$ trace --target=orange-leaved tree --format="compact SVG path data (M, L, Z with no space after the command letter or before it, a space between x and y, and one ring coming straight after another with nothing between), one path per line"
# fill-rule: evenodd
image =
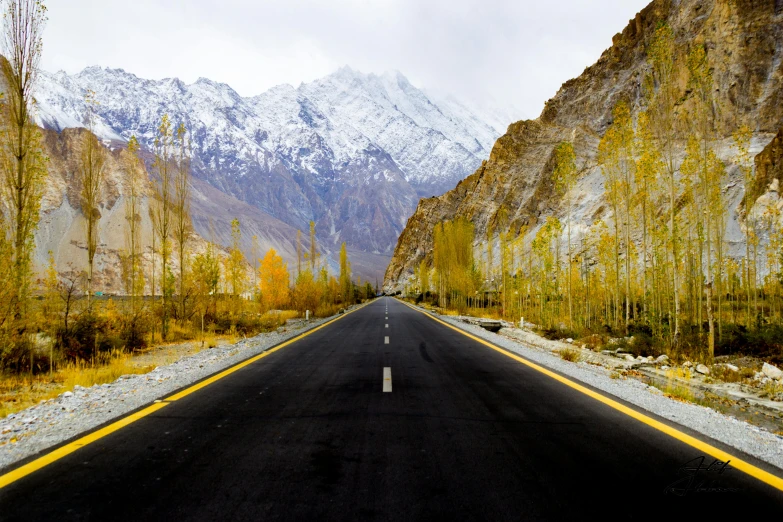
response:
M260 262L259 275L259 289L261 293L261 302L264 310L279 309L288 304L289 298L289 284L290 278L287 265L274 249L270 249Z

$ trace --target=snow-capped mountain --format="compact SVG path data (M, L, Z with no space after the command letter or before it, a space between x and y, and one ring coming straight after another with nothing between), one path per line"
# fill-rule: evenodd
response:
M102 138L125 141L134 133L146 147L151 149L162 114L168 114L175 125L183 121L191 134L194 152L194 174L218 189L304 231L310 220L316 221L320 242L330 250L344 240L355 250L388 256L420 197L437 195L451 188L487 158L495 139L505 131L454 99L437 103L398 72L380 75L359 73L345 66L327 77L297 87L282 84L254 97L243 98L228 85L201 78L188 86L178 79L146 80L119 69L90 67L75 75L43 73L36 91L39 124L56 130L83 125L86 91L96 92L98 121L96 131Z

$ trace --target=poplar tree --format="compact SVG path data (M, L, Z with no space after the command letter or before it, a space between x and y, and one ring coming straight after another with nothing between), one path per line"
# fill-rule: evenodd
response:
M671 341L673 346L679 346L680 330L680 285L678 265L679 261L678 242L678 233L675 216L678 193L676 176L677 168L677 147L680 137L680 126L676 112L679 95L676 82L674 52L674 36L670 26L662 22L656 29L651 44L648 49L648 54L653 70L652 78L657 87L650 101L650 128L662 159L668 192L668 210L669 220L668 227L674 312L670 322L675 323Z
M259 262L260 248L259 239L257 235L253 235L251 238L251 252L253 279L252 286L254 293L254 298L257 294L258 282L258 266Z
M79 182L81 189L81 204L86 223L85 235L87 250L87 294L88 310L91 310L93 287L94 258L98 247L98 232L97 227L101 216L98 206L100 202L104 175L105 157L104 149L94 133L95 108L97 102L92 91L88 91L85 99L87 110L85 121L87 132L83 132L79 158Z
M230 291L232 303L232 315L236 315L239 304L239 299L244 292L247 283L246 279L245 260L244 256L241 250L241 226L239 220L235 218L231 223L231 229L232 243L226 263L226 277Z
M297 230L296 242L297 254L297 275L301 274L302 270L302 246L301 237L302 235L301 230Z
M192 224L190 212L190 169L191 147L184 124L179 124L176 133L176 143L178 158L175 176L173 200L174 235L179 257L179 286L180 320L184 320L186 316L186 297L189 292L186 288L188 259L187 254L188 243L192 229Z
M340 254L340 271L339 280L343 303L347 305L349 297L352 293L351 269L347 254L346 244L344 241L341 245Z
M0 139L0 167L2 171L2 201L8 235L11 239L10 250L12 262L10 268L14 285L10 301L13 305L15 319L25 320L27 299L29 294L32 271L33 234L38 225L40 205L46 173L46 159L42 151L40 131L34 123L32 112L34 88L38 77L42 48L42 34L47 20L45 3L40 0L6 0L2 34L2 53L7 60L2 60L2 70L7 87L2 108L2 121Z
M746 239L745 243L746 249L744 277L746 292L746 325L749 330L752 324L751 308L752 292L755 293L755 265L751 271L751 252L752 244L756 238L756 223L751 211L752 206L751 197L751 192L754 180L752 160L750 156L750 143L752 136L752 131L747 125L743 125L733 133L733 138L737 152L737 163L742 174L744 187L743 204L745 223L744 230Z
M565 198L567 211L567 244L568 282L567 287L568 295L569 317L569 326L573 328L573 302L572 279L571 217L572 207L571 192L576 184L577 172L575 161L575 153L572 143L563 140L554 150L555 166L553 175L556 191L558 195Z
M316 272L318 254L317 250L316 233L315 222L310 220L310 269L313 276Z
M139 156L140 145L134 134L129 140L125 156L125 168L127 187L125 210L126 227L125 232L125 251L122 265L124 274L125 286L126 291L130 297L131 316L135 318L138 311L138 297L143 294L144 280L141 259L141 218L140 214L142 190L142 181L140 177L142 166Z
M157 174L157 179L155 185L154 199L150 207L154 235L157 240L161 259L162 319L162 340L166 340L168 332L168 299L171 293L171 289L167 281L170 270L171 244L171 237L173 222L173 202L174 198L173 175L171 164L174 144L171 123L167 114L163 114L158 130L158 134L154 142L155 161L153 165Z

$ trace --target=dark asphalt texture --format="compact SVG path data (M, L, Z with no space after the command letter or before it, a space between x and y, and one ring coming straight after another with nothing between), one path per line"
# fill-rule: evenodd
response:
M703 491L689 491L682 496L664 492L670 484L686 476L679 468L700 455L699 451L466 337L389 298L382 298L297 342L98 441L0 490L0 520L142 520L441 520L724 520L732 516L783 515L783 493L733 469L698 474ZM382 393L383 367L391 367L393 392ZM730 453L761 466L758 462L731 449Z

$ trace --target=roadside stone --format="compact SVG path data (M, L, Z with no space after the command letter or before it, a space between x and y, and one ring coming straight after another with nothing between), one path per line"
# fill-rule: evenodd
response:
M625 354L624 356L625 360L630 361L635 361L634 357L633 356L629 354Z
M660 369L664 370L668 370L671 368L667 365L664 365L660 367L662 368Z
M573 343L573 339L571 338L567 338L565 341L565 342L570 344Z
M703 364L700 364L696 366L696 372L697 372L704 375L708 375L710 374L710 370L707 366Z
M72 395L74 394L70 391L67 391L62 394L62 397L67 398L74 396Z
M689 368L693 366L693 363L689 361L685 361L682 365L684 367Z
M762 368L762 373L771 379L778 380L783 379L783 370L780 369L773 365L769 364L765 362Z
M736 366L728 363L727 362L724 366L730 370L734 372L738 372L739 370L740 369Z
M669 359L667 355L663 354L659 356L655 359L656 364L657 363L663 363L668 361Z

